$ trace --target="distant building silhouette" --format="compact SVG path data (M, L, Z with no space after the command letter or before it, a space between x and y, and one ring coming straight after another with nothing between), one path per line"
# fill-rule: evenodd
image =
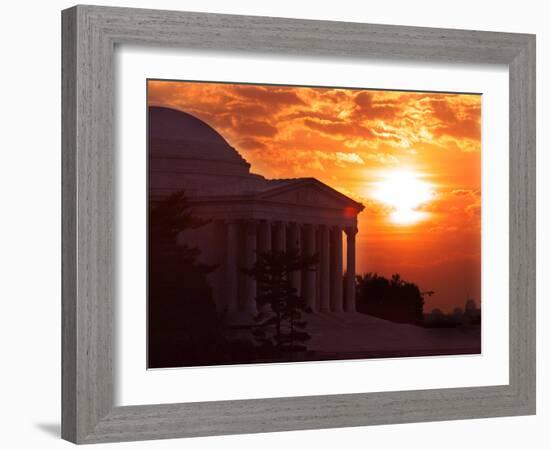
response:
M468 296L463 309L459 307L454 308L453 312L449 314L444 314L440 309L436 308L429 313L424 315L424 322L426 326L433 327L453 327L465 325L477 325L481 323L481 310L477 306L476 301Z
M477 307L475 300L471 298L467 298L465 305L464 316L466 320L472 323L478 323L481 319L481 309Z

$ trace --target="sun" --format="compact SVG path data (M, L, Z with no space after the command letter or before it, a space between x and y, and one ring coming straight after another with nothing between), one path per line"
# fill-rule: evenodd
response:
M373 188L371 194L374 199L392 208L390 215L390 220L396 224L405 225L413 224L425 219L429 215L424 211L417 209L434 198L434 186L423 178L426 178L421 174L412 170L401 169L384 172L380 181L373 183Z

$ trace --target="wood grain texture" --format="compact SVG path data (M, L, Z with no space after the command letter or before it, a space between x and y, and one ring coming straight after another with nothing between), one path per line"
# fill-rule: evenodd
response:
M63 12L62 80L63 84L63 187L63 297L62 301L63 393L62 436L71 442L85 443L290 430L530 414L535 413L535 39L532 35L380 25L85 6L78 6ZM115 200L114 195L113 56L115 43L186 47L191 49L265 53L307 57L313 55L347 59L376 58L421 61L506 64L510 72L510 384L503 386L300 397L161 405L113 407L113 373L112 362L114 298L113 223Z
M76 275L77 264L76 249L76 116L76 62L77 58L76 49L76 10L72 9L63 14L62 19L62 173L62 436L72 441L76 440L76 353L76 310L77 306Z

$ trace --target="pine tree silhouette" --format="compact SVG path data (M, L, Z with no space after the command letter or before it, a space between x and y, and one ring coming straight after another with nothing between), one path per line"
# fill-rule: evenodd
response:
M245 272L257 281L257 293L256 300L259 312L256 317L257 325L253 329L253 333L257 340L266 348L271 348L280 353L306 350L305 342L311 338L305 330L307 323L302 317L302 312L311 312L302 296L298 295L296 288L292 286L292 276L295 271L312 270L318 262L318 255L302 255L296 248L283 252L275 251L258 253L255 265Z

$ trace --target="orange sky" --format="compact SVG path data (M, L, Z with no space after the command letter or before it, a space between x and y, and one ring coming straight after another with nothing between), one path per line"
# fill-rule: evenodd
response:
M435 294L427 299L425 312L437 307L449 312L456 306L463 307L468 293L479 303L481 272L481 223L480 212L481 188L481 96L477 95L276 86L163 81L148 81L148 101L150 105L174 107L194 115L212 126L251 163L252 171L270 178L314 177L365 205L365 210L359 216L359 232L357 238L357 272L377 272L385 276L399 272L403 278L418 284L422 290L434 290Z

